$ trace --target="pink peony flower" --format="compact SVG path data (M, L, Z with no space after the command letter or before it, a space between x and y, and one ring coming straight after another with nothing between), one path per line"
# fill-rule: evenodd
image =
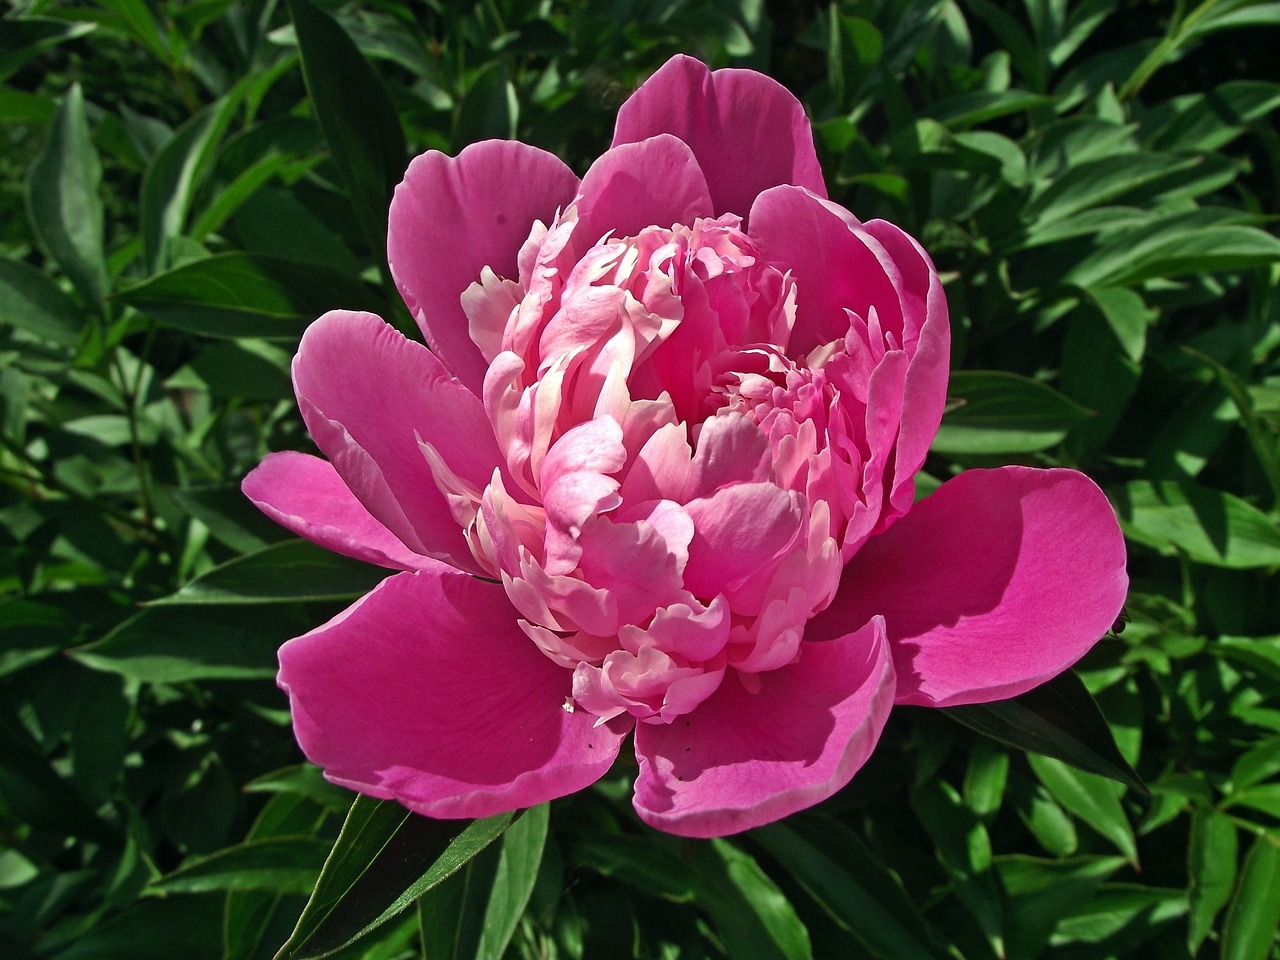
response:
M368 314L334 310L306 330L292 372L305 424L329 461L290 451L269 456L243 483L248 497L285 527L335 551L399 571L336 618L281 648L279 682L289 694L298 742L332 781L435 817L476 817L547 801L590 785L607 771L631 731L639 765L633 805L647 823L682 836L716 836L766 823L831 796L866 762L894 703L946 706L1013 697L1071 666L1112 624L1127 590L1123 541L1106 497L1079 472L1018 467L966 471L914 506L914 483L944 410L949 354L948 308L934 267L915 241L888 222L862 222L828 199L801 104L767 76L673 58L620 109L613 146L579 179L555 156L517 142L479 142L453 158L431 151L413 161L390 209L389 262L430 351Z

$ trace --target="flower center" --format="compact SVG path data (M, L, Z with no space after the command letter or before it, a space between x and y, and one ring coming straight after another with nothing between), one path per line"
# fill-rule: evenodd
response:
M482 397L505 460L484 490L465 489L442 469L433 469L481 565L503 584L526 633L547 656L573 671L573 705L606 720L625 712L648 722L669 722L697 707L734 671L752 689L756 674L790 664L798 654L805 622L834 596L841 565L829 504L812 495L816 459L827 455L833 391L821 370L795 363L784 354L795 317L795 286L789 275L765 261L733 215L587 243L576 234L573 206L548 227L537 223L520 254L518 278L501 278L487 268L462 298L473 339L489 363Z

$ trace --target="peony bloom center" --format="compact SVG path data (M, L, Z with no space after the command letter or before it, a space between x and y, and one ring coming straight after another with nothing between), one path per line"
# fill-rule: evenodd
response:
M786 354L796 316L796 284L786 268L768 262L733 214L665 227L649 226L632 237L584 239L574 204L548 226L537 222L520 252L518 278L501 277L487 266L461 298L472 339L487 361L483 405L505 459L482 491L457 480L427 443L422 448L481 568L504 585L526 635L552 660L573 671L572 702L604 721L624 713L661 724L692 711L729 678L758 689L758 675L796 661L807 620L829 604L839 584L843 541L861 493L859 468L869 455L855 425L866 420L856 393L839 386L857 367L851 344L874 364L885 353L885 338L854 316L855 333L794 359Z

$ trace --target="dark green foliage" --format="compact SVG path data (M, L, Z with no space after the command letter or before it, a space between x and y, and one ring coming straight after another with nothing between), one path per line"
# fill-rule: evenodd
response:
M1236 0L1163 4L1132 0L864 0L817 5L753 0L199 1L10 0L0 18L0 934L0 956L46 958L261 958L330 955L345 958L1048 958L1276 958L1280 905L1280 162L1277 4ZM240 496L237 482L268 450L309 448L289 388L288 363L304 324L329 307L372 309L411 330L384 268L385 202L409 155L510 135L558 153L580 173L608 142L617 105L675 51L771 72L807 104L833 198L864 219L887 217L922 239L945 279L954 330L952 401L920 488L968 467L1014 462L1083 468L1107 490L1128 537L1133 586L1125 616L1073 673L1013 702L945 711L897 710L867 768L820 808L732 840L685 842L642 828L629 809L626 761L594 789L512 819L435 823L329 785L299 757L273 677L276 646L329 617L376 582L378 572L289 539Z

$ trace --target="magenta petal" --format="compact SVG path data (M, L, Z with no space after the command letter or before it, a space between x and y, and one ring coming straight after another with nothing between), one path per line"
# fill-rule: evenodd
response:
M945 405L950 363L949 311L941 282L930 259L916 241L897 227L884 221L870 221L863 228L878 240L892 258L902 277L902 293L906 311L902 345L912 357L902 396L901 424L897 442L893 487L889 498L896 512L903 513L910 507L914 492L914 477L921 467L937 432Z
M758 676L761 688L753 694L734 675L726 676L716 693L689 715L663 725L640 723L636 730L636 750L640 766L633 803L642 820L662 830L689 837L723 836L770 822L828 798L847 783L871 754L893 704L894 668L887 651L883 622L877 619L851 633L823 643L803 642L799 661Z
M376 520L351 492L329 462L300 452L285 451L271 454L244 478L242 486L243 493L268 517L292 532L337 553L381 566L399 570L448 569L444 563L412 552L381 523Z
M901 347L903 327L911 322L900 270L883 244L848 215L800 188L779 186L760 195L751 210L751 234L768 260L788 266L796 280L797 314L788 352L798 356L819 345L844 338L850 328L847 309L866 321L874 309L881 328L895 337Z
M672 133L690 146L706 176L716 214L731 213L746 217L756 196L768 188L783 184L797 184L825 197L825 184L814 149L810 124L799 101L775 80L754 71L737 69L711 71L702 63L684 55L670 59L626 101L618 113L613 145L635 142L663 133Z
M689 147L677 138L664 134L639 142L613 147L594 162L583 178L576 206L580 220L575 232L583 244L592 244L610 231L616 237L636 236L647 226L670 227L675 224L692 224L697 218L711 216L712 204L703 172Z
M332 781L379 798L392 798L420 814L438 817L481 817L546 801L587 787L607 771L627 730L617 725L593 727L594 715L562 709L571 690L572 673L544 656L521 630L500 586L459 574L426 572L396 574L328 623L285 644L280 651L279 685L289 694L295 733L305 753Z
M833 605L809 623L807 638L831 636L878 613L884 615L898 678L897 702L936 706L989 702L1023 693L1070 667L1111 627L1123 604L1128 584L1123 537L1107 498L1086 476L1068 469L1043 470L1014 466L991 470L969 470L950 480L883 533L871 539L846 566L841 589Z
M437 485L418 440L428 442L455 475L482 491L501 459L480 400L446 372L434 355L422 345L409 340L372 314L336 311L319 318L305 333L292 367L295 387L308 431L346 484L371 514L414 552L442 559L467 570L476 569L459 522Z
M577 193L578 179L556 156L520 142L495 140L469 145L455 159L433 150L414 158L394 195L389 214L388 259L400 291L428 341L447 368L473 392L480 394L486 368L484 357L470 338L468 322L459 299L487 265L501 277L516 279L517 256L536 219L549 224L560 208L568 205Z

